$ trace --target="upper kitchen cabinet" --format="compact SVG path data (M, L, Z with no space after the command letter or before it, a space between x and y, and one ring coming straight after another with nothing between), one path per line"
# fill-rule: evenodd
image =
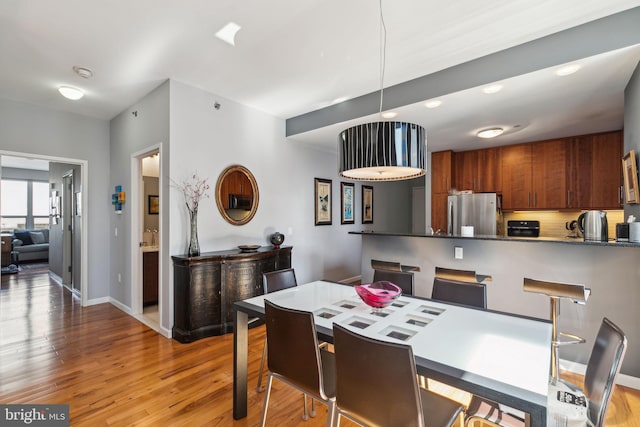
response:
M593 153L592 176L591 192L592 198L590 207L600 209L621 209L623 205L622 194L622 169L623 143L622 132L612 132L608 133L592 135Z
M571 208L584 209L622 209L622 171L621 162L623 151L622 132L617 131L599 134L579 136L571 139L569 143L568 168L568 199L567 206Z
M502 165L502 197L503 209L507 210L524 209L561 209L566 208L567 192L566 186L567 178L567 144L565 140L552 140L533 143L502 147L501 161Z
M453 181L453 172L454 168L453 161L453 153L450 149L446 151L434 152L431 156L431 177L432 193L448 193L452 187Z
M501 152L499 148L490 148L488 149L474 150L455 153L455 172L454 187L458 190L471 190L475 192L502 192L502 183L500 161L500 156Z

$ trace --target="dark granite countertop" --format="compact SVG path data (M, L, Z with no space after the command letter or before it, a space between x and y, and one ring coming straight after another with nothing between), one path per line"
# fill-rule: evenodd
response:
M494 236L488 235L477 235L472 237L468 237L445 235L417 234L411 233L404 233L380 231L350 231L349 234L364 235L395 236L446 239L475 240L508 241L542 243L555 243L577 245L602 246L613 247L631 247L640 248L640 243L634 243L612 240L606 242L596 241L585 241L581 238L563 237L565 238L545 237L532 238L520 237Z

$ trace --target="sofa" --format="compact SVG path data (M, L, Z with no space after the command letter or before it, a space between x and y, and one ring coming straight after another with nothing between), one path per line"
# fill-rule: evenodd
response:
M30 261L44 260L48 261L49 257L49 229L43 229L31 230L25 229L14 229L12 244L12 251L17 253L19 262Z

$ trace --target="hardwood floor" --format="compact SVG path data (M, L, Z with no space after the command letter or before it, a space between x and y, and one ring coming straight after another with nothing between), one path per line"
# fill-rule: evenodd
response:
M253 328L249 334L249 410L247 419L234 421L232 417L232 371L233 343L232 334L200 340L190 344L183 344L165 338L108 303L82 308L78 299L49 279L46 270L31 269L12 275L3 275L0 282L0 403L70 404L71 426L255 426L260 424L264 394L255 391L265 327ZM321 426L325 424L326 407L317 404L317 416L306 422L302 421L302 394L275 380L268 415L268 426ZM640 426L640 392L617 386L607 419L607 426ZM341 426L355 425L343 419Z

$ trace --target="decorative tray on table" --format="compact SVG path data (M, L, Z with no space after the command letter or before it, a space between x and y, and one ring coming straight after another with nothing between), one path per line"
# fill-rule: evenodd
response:
M238 247L241 251L242 252L255 252L262 246L258 245L239 245Z

